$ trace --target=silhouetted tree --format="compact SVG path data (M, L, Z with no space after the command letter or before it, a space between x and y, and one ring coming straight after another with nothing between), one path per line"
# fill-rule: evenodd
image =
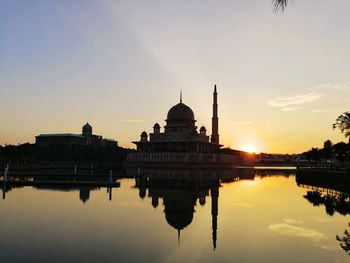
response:
M309 161L315 161L320 159L322 155L322 151L320 149L316 148L312 148L312 149L308 151L303 153L304 157L305 155L306 157Z
M333 153L335 158L341 162L345 161L350 155L350 149L349 145L343 142L340 142L333 145Z
M330 140L326 140L324 143L323 149L322 149L324 157L327 159L332 159L332 150L333 144Z
M350 112L344 112L344 113L337 117L337 118L334 124L333 125L333 129L337 129L336 128L340 129L343 134L344 132L345 137L349 137L349 144L350 142Z

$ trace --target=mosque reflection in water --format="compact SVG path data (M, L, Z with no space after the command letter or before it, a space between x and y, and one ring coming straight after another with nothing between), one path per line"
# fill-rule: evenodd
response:
M216 250L217 236L218 208L219 190L221 182L237 181L243 179L247 179L254 180L254 174L253 169L206 169L138 169L133 170L128 170L128 175L135 175L136 185L139 190L139 195L143 200L146 196L152 199L152 205L154 208L158 207L160 198L163 202L165 218L168 224L178 231L178 238L179 242L181 231L190 225L193 219L197 202L203 207L206 203L209 196L211 200L212 240L213 249Z

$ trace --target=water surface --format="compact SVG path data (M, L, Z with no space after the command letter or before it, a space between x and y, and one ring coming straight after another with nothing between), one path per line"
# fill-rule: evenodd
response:
M8 189L5 198L0 201L0 258L1 262L161 262L348 262L350 258L336 239L336 235L343 236L350 220L347 203L342 203L342 210L328 200L320 189L305 185L302 187L297 185L294 171L283 172L255 171L250 174L230 177L191 175L177 179L176 169L172 176L162 177L162 174L152 171L137 179L122 179L120 188L113 189L111 201L106 188L52 189L48 188L26 187ZM339 196L338 192L331 192L332 195Z

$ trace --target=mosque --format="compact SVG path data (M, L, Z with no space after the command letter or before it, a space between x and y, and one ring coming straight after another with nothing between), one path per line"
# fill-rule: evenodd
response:
M164 129L162 133L159 123L155 123L153 127L153 133L142 132L139 141L133 141L137 148L136 152L128 154L127 158L126 165L136 166L140 164L154 163L167 164L175 163L206 164L244 165L247 160L247 153L227 148L223 148L219 141L219 129L218 106L217 100L218 96L216 84L213 93L213 109L211 135L207 135L207 129L203 126L201 126L198 133L194 113L191 108L182 102L182 95L180 92L180 102L171 108L168 112Z
M112 139L108 139L104 138L100 135L93 134L92 126L87 122L82 128L82 134L65 133L55 134L41 134L35 137L37 145L45 146L57 144L70 146L77 145L90 145L100 147L118 147L118 142Z

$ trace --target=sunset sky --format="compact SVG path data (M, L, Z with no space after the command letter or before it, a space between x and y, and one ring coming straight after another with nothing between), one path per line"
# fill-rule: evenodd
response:
M30 0L0 0L0 145L34 142L34 136L43 133L80 133L82 125L87 121L94 127L94 133L118 140L120 146L133 147L130 141L137 140L142 131L152 132L152 125L158 121L163 128L168 110L179 101L179 93L182 88L184 103L193 109L198 126L204 125L211 133L212 95L214 83L218 86L219 115L219 130L221 143L236 149L251 149L273 153L300 153L314 146L321 147L326 138L335 142L345 140L341 132L332 130L332 124L338 115L350 109L350 0L293 0L284 13L274 13L270 0L184 1L166 1L66 0L58 1Z

